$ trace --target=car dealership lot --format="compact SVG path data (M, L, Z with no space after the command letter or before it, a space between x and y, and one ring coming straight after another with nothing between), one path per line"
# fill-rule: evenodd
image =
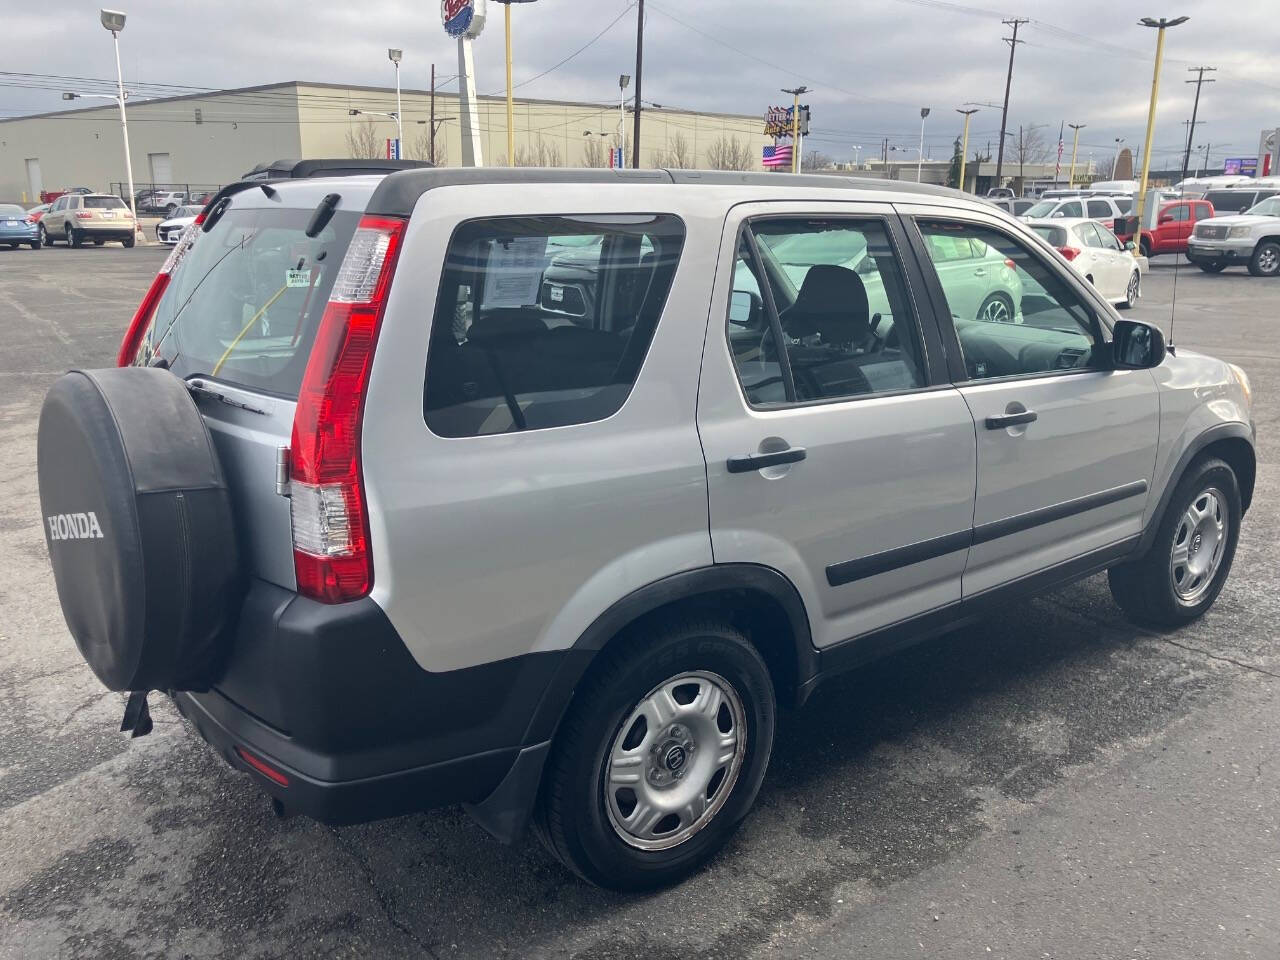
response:
M1260 463L1256 500L1244 526L1232 578L1206 619L1166 636L1139 630L1125 622L1097 577L833 681L782 725L758 807L726 854L686 884L650 897L625 897L586 887L562 870L531 839L515 849L498 846L457 809L335 830L304 820L276 821L259 792L220 761L157 697L155 734L132 744L116 733L123 700L102 690L65 632L45 554L34 474L36 419L44 389L65 368L110 364L128 319L166 250L109 248L0 251L0 316L6 335L0 373L0 778L0 955L342 956L752 956L775 948L803 955L932 956L1274 956L1280 948L1280 763L1274 759L1274 731L1280 719L1280 480L1276 434L1280 410L1280 284L1233 270L1211 277L1185 265L1178 271L1176 342L1242 364L1253 379ZM1155 260L1135 317L1167 325L1175 270L1169 257Z

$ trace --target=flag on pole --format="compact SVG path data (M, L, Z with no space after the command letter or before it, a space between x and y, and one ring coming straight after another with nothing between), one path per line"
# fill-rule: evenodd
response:
M1055 170L1055 183L1059 179L1061 171L1063 151L1064 151L1064 120L1060 125L1060 134L1057 149L1057 160Z
M791 145L774 146L764 146L762 163L766 168L779 167L791 168L792 162L793 149Z

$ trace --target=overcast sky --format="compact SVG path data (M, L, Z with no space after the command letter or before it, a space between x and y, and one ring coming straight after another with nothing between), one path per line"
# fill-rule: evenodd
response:
M1195 86L1185 84L1190 66L1218 67L1202 97L1195 144L1211 143L1213 157L1255 155L1261 128L1280 126L1280 23L1275 0L1169 0L1144 6L1118 0L1074 0L1070 3L898 0L864 3L831 0L789 5L767 0L646 0L644 99L667 105L728 112L761 113L768 104L789 101L778 88L808 84L813 126L809 145L839 159L878 152L883 138L915 155L921 105L933 108L926 127L927 149L939 158L948 153L962 120L953 110L969 101L1000 102L1008 53L1002 15L1032 18L1020 32L1008 124L1047 124L1054 144L1061 121L1083 123L1081 158L1111 156L1115 136L1140 146L1145 124L1156 32L1136 25L1137 16L1191 16L1190 22L1169 31L1153 154L1156 166L1178 165ZM302 4L275 0L119 0L130 17L121 41L126 82L221 88L294 80L383 85L395 82L386 47L404 47L404 87L426 87L432 60L442 77L456 73L456 44L443 34L436 0L369 0ZM636 12L630 0L542 0L514 7L515 81L528 81L600 36L568 62L517 89L523 96L616 102L618 73L634 73ZM16 80L13 73L114 76L110 39L98 23L97 3L68 0L42 4L5 0L0 117L61 108L62 81ZM490 25L474 45L480 93L499 93L504 86L501 6L491 2ZM997 141L999 108L983 108L973 118L971 146Z

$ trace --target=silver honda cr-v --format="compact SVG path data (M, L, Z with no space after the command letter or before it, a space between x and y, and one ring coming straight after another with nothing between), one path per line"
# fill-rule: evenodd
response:
M271 796L279 812L347 823L460 801L497 838L514 840L531 820L552 853L590 882L633 890L677 880L713 854L748 813L769 763L778 705L799 706L824 678L980 614L992 605L1107 569L1115 600L1136 620L1173 627L1204 614L1226 581L1256 473L1248 378L1237 366L1167 346L1158 328L1120 318L1047 244L992 206L949 190L891 182L667 171L418 170L388 175L234 184L211 200L156 279L121 347L121 369L71 373L51 390L40 427L41 495L63 610L86 659L110 688L131 691L125 727L145 731L147 690L166 690L201 735Z

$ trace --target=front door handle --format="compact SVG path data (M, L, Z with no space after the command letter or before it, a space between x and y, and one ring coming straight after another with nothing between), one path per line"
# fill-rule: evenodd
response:
M805 447L792 447L780 451L734 456L727 459L727 469L729 473L745 473L763 469L769 467L798 462L806 459L807 453Z
M1035 422L1038 418L1037 412L1029 410L995 416L989 416L985 418L985 425L988 430L995 430Z

